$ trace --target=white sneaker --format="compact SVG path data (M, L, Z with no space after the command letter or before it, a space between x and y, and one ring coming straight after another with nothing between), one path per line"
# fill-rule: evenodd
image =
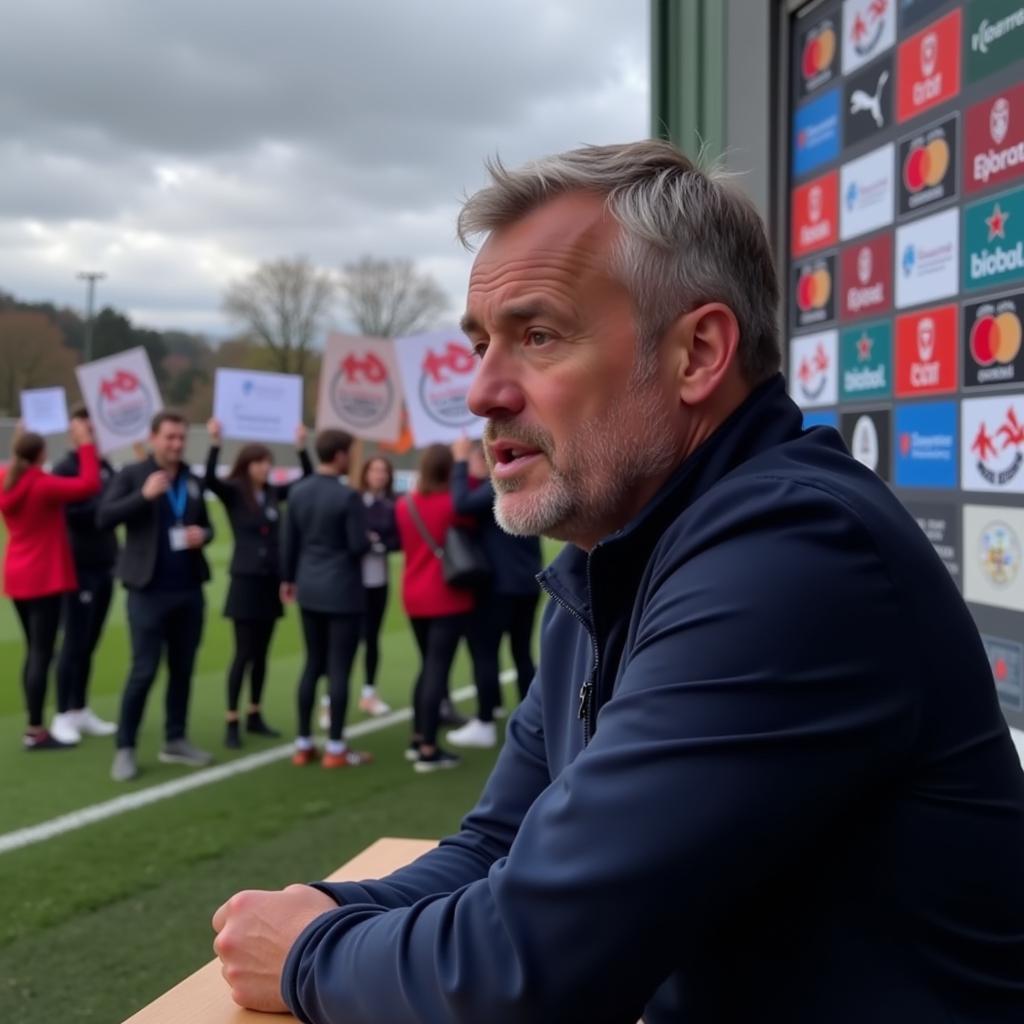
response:
M77 712L70 712L75 718L78 731L84 736L110 736L117 732L117 724L100 718L89 708L87 707Z
M321 730L327 732L330 727L330 699L328 695L323 695L320 700L320 706L318 718L318 725Z
M76 744L80 742L81 737L73 711L54 714L49 731L51 735L61 743L66 744Z
M385 715L391 711L391 707L375 694L360 699L359 704L359 708L365 713L375 717Z
M493 722L485 723L473 717L466 725L447 733L446 740L453 745L461 747L493 748L497 743L496 727Z

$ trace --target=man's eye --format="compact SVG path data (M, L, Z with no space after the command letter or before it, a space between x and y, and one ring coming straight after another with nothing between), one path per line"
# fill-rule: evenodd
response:
M486 352L488 347L486 342L477 342L472 344L472 351L477 359L482 360Z
M527 332L526 339L529 344L535 346L543 346L552 340L552 335L544 330L535 329Z

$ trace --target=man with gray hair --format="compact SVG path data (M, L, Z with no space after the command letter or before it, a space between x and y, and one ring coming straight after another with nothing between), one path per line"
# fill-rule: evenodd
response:
M1024 1020L1024 776L997 702L983 645L958 590L923 534L881 481L849 456L834 430L806 430L778 372L777 285L764 228L748 201L661 141L577 150L512 171L492 165L493 183L466 202L460 236L487 235L474 264L463 325L481 361L469 404L483 418L499 522L511 533L543 533L569 543L541 579L548 596L537 679L509 724L504 748L478 805L436 850L381 881L238 893L215 913L216 946L236 1002L322 1024L481 1022L783 1022L797 1024Z

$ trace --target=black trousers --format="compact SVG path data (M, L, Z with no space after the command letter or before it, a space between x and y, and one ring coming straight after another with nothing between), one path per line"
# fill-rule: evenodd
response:
M507 633L516 670L520 699L524 698L535 673L535 667L532 655L532 636L539 595L508 595L487 593L479 595L471 620L468 638L478 699L478 717L485 722L492 721L494 709L501 705L499 651L502 638Z
M122 698L117 735L117 748L134 748L149 692L155 678L166 646L168 680L165 704L165 739L171 741L185 737L193 668L202 633L205 604L202 589L195 587L181 591L128 591L127 614L131 641L132 663Z
M448 679L459 641L467 633L470 617L469 613L435 617L414 617L411 622L421 659L421 665L415 684L413 696L414 714L414 734L430 747L436 744L440 715L440 705L447 695Z
M362 629L362 615L354 614L333 615L302 608L301 614L306 650L306 660L298 689L298 736L309 736L318 680L326 673L328 679L330 702L330 720L329 739L342 740L348 702L350 674Z
M113 578L110 570L78 568L78 590L63 595L63 637L57 672L57 708L60 713L87 707L87 693L94 653L98 645L110 606L113 590Z
M250 703L254 706L260 706L265 681L268 652L276 623L275 619L237 619L233 621L235 639L235 653L227 676L227 708L237 712L246 668L250 673Z
M26 650L22 668L22 682L29 727L42 727L49 670L53 659L60 619L62 595L56 594L32 599L15 599L14 604L26 639Z
M365 686L375 688L379 661L379 637L388 602L389 589L386 584L380 587L369 587L365 589L367 610L364 621L365 665Z

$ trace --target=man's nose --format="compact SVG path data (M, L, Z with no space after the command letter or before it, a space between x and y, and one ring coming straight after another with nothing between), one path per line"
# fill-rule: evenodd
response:
M476 415L485 418L502 418L516 415L521 412L525 405L526 398L522 383L517 372L517 361L493 343L488 348L481 361L467 397L468 408Z

